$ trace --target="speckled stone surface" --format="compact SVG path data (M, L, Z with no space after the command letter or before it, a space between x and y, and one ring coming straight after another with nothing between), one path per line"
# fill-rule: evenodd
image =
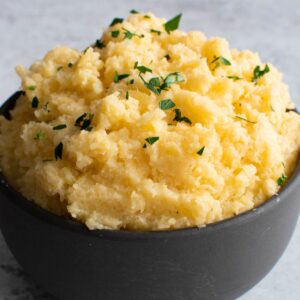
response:
M19 80L14 71L15 65L20 63L27 66L34 60L41 57L48 50L57 45L67 45L79 49L83 49L97 38L102 30L114 16L125 16L131 8L147 12L151 11L160 16L169 18L182 11L183 15L181 27L186 30L201 30L208 36L224 35L230 42L231 46L241 49L247 48L260 53L263 61L274 63L283 73L285 82L290 86L290 91L293 99L300 107L300 41L299 37L300 27L300 0L252 0L204 1L190 0L129 1L120 0L98 1L67 0L63 1L46 0L42 1L34 0L0 0L0 28L1 44L0 67L0 99L1 103L19 87ZM300 300L300 223L286 251L279 262L266 278L240 299L245 300L263 299L268 300ZM54 299L36 286L28 279L11 254L0 233L0 300L29 300L33 299L46 300Z

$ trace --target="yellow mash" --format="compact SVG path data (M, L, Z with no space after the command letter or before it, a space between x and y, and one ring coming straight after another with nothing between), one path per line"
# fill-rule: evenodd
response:
M20 98L11 114L13 120L0 119L0 165L8 181L25 196L44 208L61 215L71 216L84 223L91 229L103 229L158 230L200 226L234 216L255 207L265 201L277 192L291 174L296 164L300 145L300 117L294 112L286 110L294 107L280 73L270 64L262 63L258 55L251 52L230 49L227 40L220 38L207 39L201 32L184 32L177 29L178 17L168 22L153 15L132 13L127 20L115 20L114 24L108 27L100 40L82 52L65 47L58 47L52 50L41 60L36 62L28 69L18 66L17 71L22 80L22 88L26 94Z

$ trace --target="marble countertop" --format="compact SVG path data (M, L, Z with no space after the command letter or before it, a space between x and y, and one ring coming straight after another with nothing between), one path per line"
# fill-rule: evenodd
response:
M181 27L186 30L201 30L208 36L220 35L228 39L232 47L243 49L247 48L260 53L263 61L270 62L276 65L284 74L284 81L289 85L292 98L300 107L300 84L298 84L300 76L300 41L299 37L300 27L300 2L296 0L275 1L271 0L234 0L228 1L218 0L166 0L126 1L119 0L101 1L94 0L90 1L72 0L59 1L49 0L40 1L36 0L20 0L16 1L0 0L1 7L0 14L1 47L0 66L0 99L1 103L17 89L20 83L14 71L15 65L20 63L27 66L34 60L44 55L46 51L57 45L67 45L79 49L83 49L97 38L104 27L114 16L126 16L130 9L134 8L141 11L151 11L160 16L170 18L182 11L183 15ZM295 233L285 253L273 270L255 287L239 299L244 300L262 299L267 300L279 300L284 299L295 300L299 299L300 289L300 223L298 223ZM23 300L28 299L49 300L53 298L37 287L28 279L12 256L0 233L0 300Z

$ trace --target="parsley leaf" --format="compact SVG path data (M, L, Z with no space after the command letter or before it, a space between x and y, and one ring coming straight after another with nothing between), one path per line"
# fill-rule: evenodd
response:
M68 67L71 68L73 67L73 63L69 62L71 63L68 63Z
M169 54L167 54L164 56L167 60L168 62L171 58L171 56Z
M268 65L269 64L266 64L264 69L260 69L260 66L256 66L253 72L253 76L252 81L253 82L256 84L257 84L259 78L263 76L270 71L270 69Z
M94 47L101 49L105 47L105 46L104 42L100 39L97 39L95 42Z
M115 70L114 81L116 83L117 83L121 80L126 78L130 76L130 74L118 74L117 70L116 72Z
M30 104L32 104L32 108L38 108L39 102L39 100L35 95L32 99L32 103Z
M147 72L152 73L152 70L151 69L146 67L147 66L140 65L139 67L137 60L134 65L134 69L137 69L141 72L139 73L145 74Z
M123 32L124 34L124 39L131 39L135 36L142 38L145 36L143 34L139 35L135 33L131 32L125 28L121 28L125 31Z
M93 126L91 126L92 118L93 120L94 115L90 113L84 113L79 117L77 118L74 125L78 127L80 127L81 130L85 130L90 131L92 130Z
M160 109L165 110L167 110L171 108L175 107L175 103L170 99L167 99L160 101L159 105Z
M233 81L242 80L242 78L235 75L231 75L233 76L227 76L228 79L232 79Z
M61 159L62 159L63 147L63 143L61 142L55 147L54 154L56 160Z
M124 19L122 18L114 18L110 25L109 26L111 27L119 23L122 23Z
M159 140L159 137L157 136L153 137L149 137L144 140L151 145L155 143L155 142Z
M219 67L221 66L221 64L229 66L227 65L231 65L231 62L229 60L222 56L217 56L219 57L214 56L214 58L212 62L211 63L211 64L215 64L215 66L213 70L214 70Z
M129 13L134 14L138 14L139 12L137 10L133 9L129 11L131 12Z
M174 119L173 120L173 121L184 122L189 123L187 124L192 124L191 120L188 118L184 116L182 116L181 111L181 110L177 108L178 109L174 109L175 115Z
M287 176L283 174L282 173L281 177L280 177L277 179L277 183L279 186L283 186L285 183L287 179Z
M68 126L65 124L60 124L55 126L54 125L53 130L60 130L65 128Z
M139 76L142 80L145 86L150 90L157 95L161 94L160 93L160 88L159 90L160 85L160 81L158 77L151 78L149 82L146 82L144 78L143 78L140 73Z
M129 92L127 90L125 96L126 100L130 99L129 98Z
M161 31L153 29L150 29L151 34L152 33L156 33L157 35L161 35Z
M40 140L44 138L45 136L44 132L40 132L42 131L38 132L37 131L35 138L34 136L34 140Z
M235 118L245 121L252 124L256 124L258 122L248 120L248 119L238 116L235 116Z
M33 91L37 88L36 87L35 85L30 85L32 86L28 86L27 89Z
M197 153L199 156L203 156L202 155L205 149L205 146L204 146L201 148L200 149Z
M180 14L176 16L170 20L163 24L165 29L168 34L170 34L170 32L176 30L178 28L182 14Z
M160 88L161 90L165 90L171 86L171 84L177 83L179 82L183 82L184 80L183 76L179 73L177 71L166 76Z
M120 31L118 30L114 31L111 32L112 37L116 38L117 37L119 36Z

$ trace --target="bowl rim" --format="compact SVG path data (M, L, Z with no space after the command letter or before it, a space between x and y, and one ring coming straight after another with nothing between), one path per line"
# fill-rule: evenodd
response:
M286 183L279 191L266 201L252 209L232 217L216 222L205 225L201 227L192 227L176 229L137 231L122 229L88 229L86 225L74 219L68 219L50 212L44 209L32 201L27 199L7 182L0 168L0 194L4 193L7 198L17 206L22 208L25 212L40 220L59 227L65 230L75 232L90 237L98 237L109 239L135 239L133 240L175 238L187 236L203 234L204 235L208 234L212 231L217 231L232 226L237 226L254 220L268 211L277 207L281 201L286 201L290 193L300 186L300 157L298 157L298 162L292 174ZM4 102L0 107L0 115L7 114L14 106L17 100L25 92L21 91L17 91Z

